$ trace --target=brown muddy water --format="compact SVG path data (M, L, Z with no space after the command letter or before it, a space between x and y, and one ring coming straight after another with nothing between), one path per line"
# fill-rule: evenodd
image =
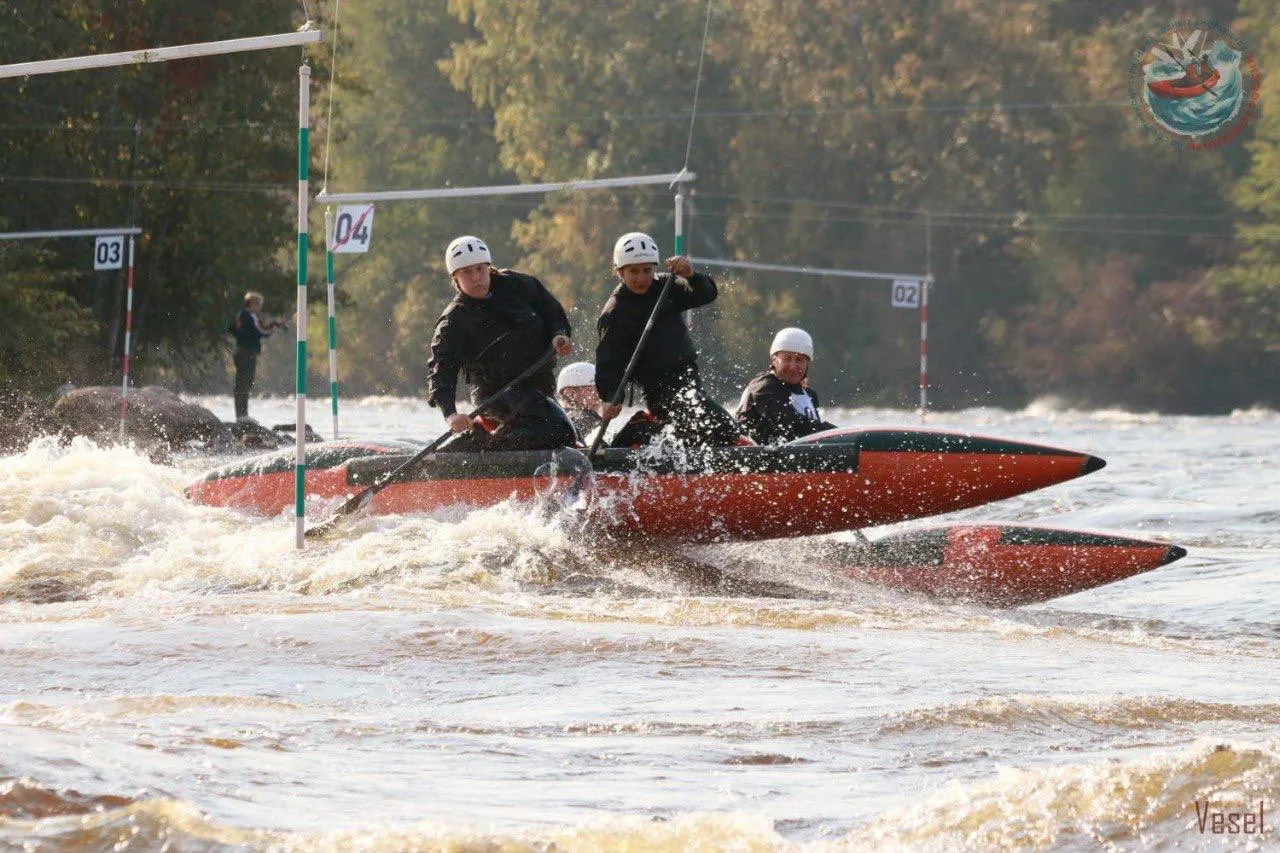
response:
M39 443L0 464L0 850L550 850L1187 849L1280 847L1280 415L1264 410L1201 418L1035 409L1013 413L981 409L933 417L929 424L1079 448L1107 458L1108 468L1078 481L943 519L1033 522L1165 539L1189 549L1181 562L1089 592L1012 610L935 603L830 575L821 558L836 537L715 547L618 547L525 506L359 521L335 539L295 552L291 517L263 518L187 503L180 490L217 459L187 458L163 467L128 449ZM351 435L434 437L442 425L419 401L383 398L354 402L343 415ZM829 413L848 425L912 424L908 413L856 409ZM1208 814L1261 811L1261 832L1230 834ZM291 419L291 401L254 401L267 423Z

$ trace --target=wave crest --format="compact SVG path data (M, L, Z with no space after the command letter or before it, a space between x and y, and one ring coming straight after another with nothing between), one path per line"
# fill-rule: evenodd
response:
M1055 847L1071 849L1197 847L1209 841L1199 830L1195 803L1209 801L1216 808L1256 811L1259 800L1265 801L1268 813L1280 800L1280 752L1277 744L1230 746L1203 740L1185 748L1123 763L1110 762L1028 770L1004 770L994 781L951 786L911 808L883 814L845 840L853 849L908 848L917 849L1016 850ZM1274 825L1266 830L1274 837Z

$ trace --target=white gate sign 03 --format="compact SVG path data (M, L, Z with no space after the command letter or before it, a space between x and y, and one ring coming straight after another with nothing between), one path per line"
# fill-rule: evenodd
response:
M891 307L915 309L920 307L920 281L911 279L904 280L893 280L891 290Z
M362 205L344 205L339 207L334 226L333 243L330 250L336 253L365 253L369 250L372 233L374 210L372 203Z
M119 234L111 236L100 236L95 239L94 258L93 270L109 270L122 268L124 259L124 250L125 238Z

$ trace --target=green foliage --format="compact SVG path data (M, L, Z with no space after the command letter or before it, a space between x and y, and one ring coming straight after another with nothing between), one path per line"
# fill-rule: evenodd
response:
M281 299L291 291L291 263L280 252L290 230L289 209L296 184L297 52L276 50L4 81L7 93L0 110L0 172L11 193L20 193L24 204L9 206L1 217L4 230L38 230L139 224L145 232L138 244L135 310L139 378L192 378L225 344L225 326L243 291L252 288ZM287 31L296 28L296 4L237 0L211 5L169 0L88 4L71 0L9 3L0 18L0 41L14 61L88 54ZM88 365L96 369L97 382L118 378L124 295L124 276L91 272L84 239L50 242L42 266L59 279L61 290L98 320Z
M472 30L448 12L443 1L392 0L344 8L335 109L332 188L333 192L485 185L513 180L498 164L498 147L492 137L492 114L452 88L439 66ZM475 199L426 203L406 202L378 206L372 250L368 255L335 257L335 271L344 300L339 322L342 384L353 393L417 391L424 386L429 342L437 317L454 293L443 266L444 249L452 238L463 233L478 233L489 243L500 266L514 264L511 225L525 206L485 205ZM327 373L327 338L312 334L313 368Z
M1234 201L1246 216L1237 229L1243 248L1236 263L1220 272L1218 281L1223 290L1240 294L1246 310L1257 318L1248 331L1259 349L1267 354L1269 375L1275 376L1280 367L1280 192L1276 192L1280 184L1280 75L1274 68L1264 75L1261 90L1260 112L1253 137L1247 145L1251 158L1250 168L1235 186ZM1245 0L1241 5L1240 30L1253 40L1259 55L1275 61L1280 55L1280 22L1272 5L1258 0Z
M605 14L576 0L548 0L524 4L501 0L453 0L451 8L473 24L477 34L457 46L447 67L453 81L479 104L492 110L502 163L521 181L545 181L676 172L684 161L689 109L699 60L703 19L702 5L672 0L619 5ZM614 285L610 252L617 237L630 230L652 232L667 253L672 249L673 211L669 193L647 190L552 197L516 227L514 235L524 252L521 262L571 306L580 342L592 348L597 311ZM702 97L714 100L723 88L713 61L703 82ZM719 152L698 145L697 167L715 172ZM700 142L709 136L704 125Z
M22 255L26 263L23 271L0 272L0 386L6 394L44 395L65 381L78 382L93 376L92 357L85 342L100 328L88 310L78 305L60 286L66 284L66 278L40 268L38 255L28 250L4 253Z
M1256 379L1280 369L1280 75L1265 76L1260 117L1242 139L1213 152L1180 152L1149 136L1130 108L1129 62L1142 40L1190 14L1178 0L1119 6L1099 0L902 0L717 0L691 141L688 134L705 4L674 0L594 6L581 0L390 0L343 7L336 82L324 66L332 43L314 54L313 184L335 192L544 181L677 171L685 161L699 176L690 199L689 246L695 256L936 275L930 303L930 374L935 402L1016 404L1049 392L1083 403L1210 411L1279 399ZM292 302L295 53L272 53L15 81L0 114L0 182L25 201L0 213L5 230L140 222L138 328L142 371L190 385L224 383L225 324L246 287L266 291L271 314ZM665 188L379 205L371 254L338 257L340 378L345 394L420 391L433 324L453 292L442 265L443 246L461 232L483 235L499 263L539 275L570 309L579 343L590 353L598 310L613 285L610 250L619 233L645 229L671 250L672 194ZM750 272L719 275L721 300L692 318L708 377L726 399L764 363L766 343L780 325L802 325L818 339L815 382L828 403L914 403L918 324L915 313L890 308L886 283ZM14 60L291 30L297 4L231 0L214 8L168 0L139 3L20 0L0 12L0 41ZM118 362L123 277L88 272L84 245L47 244L38 255L0 254L0 280L16 306L12 365L49 346L108 378ZM1237 0L1210 0L1194 11L1234 26L1266 60L1280 54L1280 26L1265 0ZM322 208L312 206L310 369L315 378L327 373L327 324L323 307ZM280 392L292 387L291 348L269 346L262 385ZM21 321L44 310L72 318L56 345ZM32 382L51 382L68 373L65 365Z

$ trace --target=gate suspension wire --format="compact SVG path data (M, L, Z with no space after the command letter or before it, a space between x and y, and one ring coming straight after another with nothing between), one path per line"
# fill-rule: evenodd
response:
M683 171L688 169L696 116L708 36L712 5L713 0L707 0L703 31L692 109L690 115L689 129L683 166Z
M334 0L334 17L331 59L331 63L329 71L329 86L328 103L326 108L325 139L321 181L322 185L322 191L327 193L332 130L333 123L332 119L334 102L336 97L337 58L339 37L339 19L342 0Z

